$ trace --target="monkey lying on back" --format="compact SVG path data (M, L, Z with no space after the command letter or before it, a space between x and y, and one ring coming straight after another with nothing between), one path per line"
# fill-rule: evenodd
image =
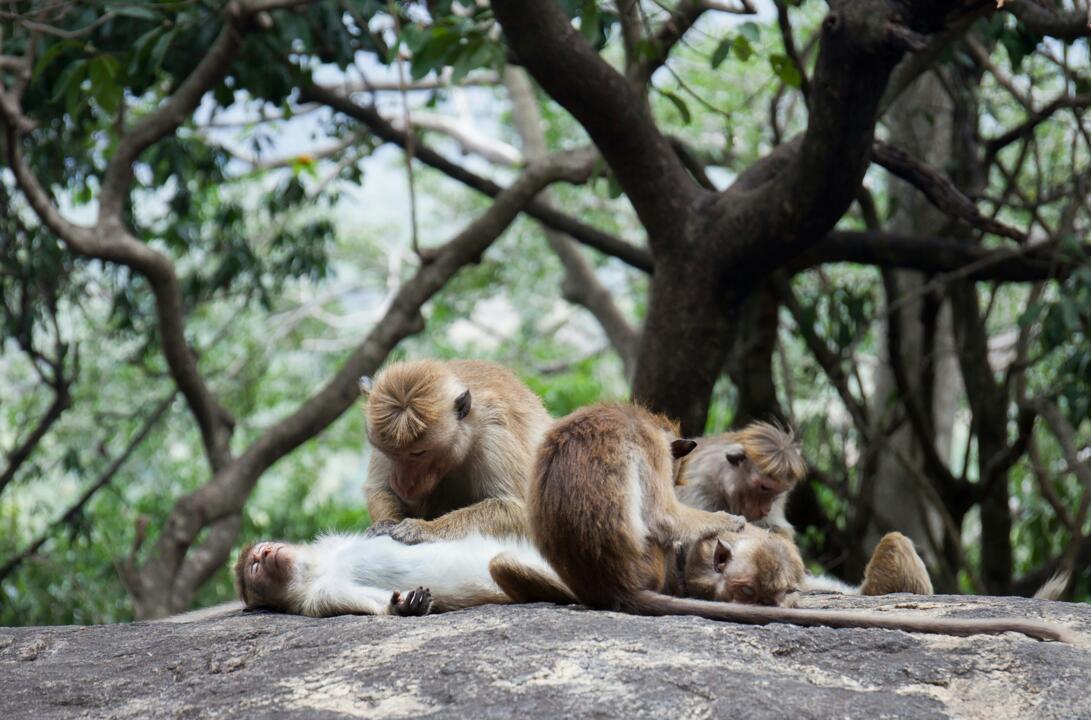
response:
M722 513L711 513L682 505L673 493L679 459L694 449L695 441L673 439L678 431L666 420L636 406L601 405L580 409L556 423L542 441L527 496L527 511L533 543L568 588L584 605L648 615L693 615L714 619L758 624L783 623L845 627L871 627L960 635L1015 631L1041 639L1069 639L1068 630L1048 623L1021 619L963 620L879 613L797 609L725 602L742 598L773 605L785 601L804 570L793 545L784 538L782 551L759 558L730 540L745 533L738 518ZM548 599L536 597L538 571L520 564L517 558L502 557L492 563L492 576L508 595L521 600ZM704 582L677 583L676 577L689 577L699 565L708 580ZM768 588L754 582L771 567L778 570ZM672 566L686 571L672 573Z
M754 421L741 430L698 440L696 448L682 460L675 492L679 499L688 505L710 511L726 511L740 514L750 521L792 538L795 531L784 514L788 493L805 477L807 468L801 452L791 433L768 423ZM863 583L855 588L831 577L807 575L801 589L854 594L879 595L897 592L932 594L933 588L927 570L909 539L900 533L892 532L882 538L867 566Z
M492 535L524 533L523 498L535 447L552 420L538 397L509 370L492 362L455 360L451 361L423 360L392 364L375 379L361 378L361 389L367 396L366 416L367 434L372 450L365 490L373 525L372 534L382 531L404 542L458 538L474 531Z
M246 546L240 553L235 569L236 590L247 608L259 607L320 618L342 614L386 615L418 615L511 601L490 578L489 563L500 552L535 570L541 579L540 592L555 602L572 602L572 597L532 546L525 540L509 538L499 539L474 533L459 539L410 545L403 544L387 536L328 535L308 544L263 542Z

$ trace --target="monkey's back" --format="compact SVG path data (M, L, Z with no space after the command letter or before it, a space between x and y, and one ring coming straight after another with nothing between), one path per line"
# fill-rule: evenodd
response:
M644 477L657 466L662 471L663 456L669 464L669 445L657 426L660 420L643 409L627 405L595 405L575 411L548 430L540 445L528 493L528 514L532 535L541 553L582 603L592 607L616 609L637 591L662 583L662 552L648 543L643 504L645 500Z

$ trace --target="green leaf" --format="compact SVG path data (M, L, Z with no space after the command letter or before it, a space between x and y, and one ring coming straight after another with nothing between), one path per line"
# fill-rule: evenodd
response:
M661 95L667 98L675 107L681 116L683 123L688 125L691 121L692 117L687 105L680 97L673 93L665 91L659 91Z
M153 46L149 54L149 61L153 69L157 70L161 67L167 52L177 35L178 29L174 28L160 37Z
M157 21L161 19L161 15L152 9L147 7L143 7L136 5L120 6L115 9L113 14L137 19L146 20Z
M32 80L36 80L45 68L46 68L59 57L70 49L83 49L83 44L71 39L65 39L51 45L41 56L36 63L32 73Z
M594 43L599 37L601 32L599 13L597 3L592 0L585 0L582 4L580 15L580 33L590 42Z
M732 48L736 56L740 61L745 62L755 54L754 48L746 37L740 35L735 37L732 44Z
M87 69L87 60L76 60L71 63L63 70L56 83L53 97L51 98L51 102L59 102L68 92L70 87L78 87L83 80Z
M748 21L741 24L738 29L740 34L751 42L757 44L760 40L760 29L758 25L752 21Z
M710 64L713 69L717 69L729 55L733 44L733 39L729 37L724 39L717 45L710 58Z
M802 80L801 74L792 61L786 56L782 54L772 54L769 59L771 67L775 73L786 85L797 88L801 86Z

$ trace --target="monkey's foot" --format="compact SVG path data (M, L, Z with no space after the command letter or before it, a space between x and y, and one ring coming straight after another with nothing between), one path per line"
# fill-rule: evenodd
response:
M404 594L398 591L393 592L390 602L390 614L406 617L411 616L424 616L430 612L432 605L432 597L429 589L419 587Z

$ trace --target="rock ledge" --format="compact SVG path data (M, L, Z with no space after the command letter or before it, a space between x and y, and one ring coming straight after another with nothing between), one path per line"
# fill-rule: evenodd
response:
M218 617L181 622L82 627L0 628L0 718L294 717L305 718L363 717L558 718L577 717L784 718L1091 718L1091 606L1011 598L887 596L879 599L815 595L804 600L811 607L868 607L880 611L924 612L953 617L1026 616L1062 622L1082 633L1081 646L1039 642L1016 635L962 638L908 634L896 631L811 629L787 625L751 627L687 618L646 618L543 605L481 608L422 618L341 617L324 620L234 611Z

